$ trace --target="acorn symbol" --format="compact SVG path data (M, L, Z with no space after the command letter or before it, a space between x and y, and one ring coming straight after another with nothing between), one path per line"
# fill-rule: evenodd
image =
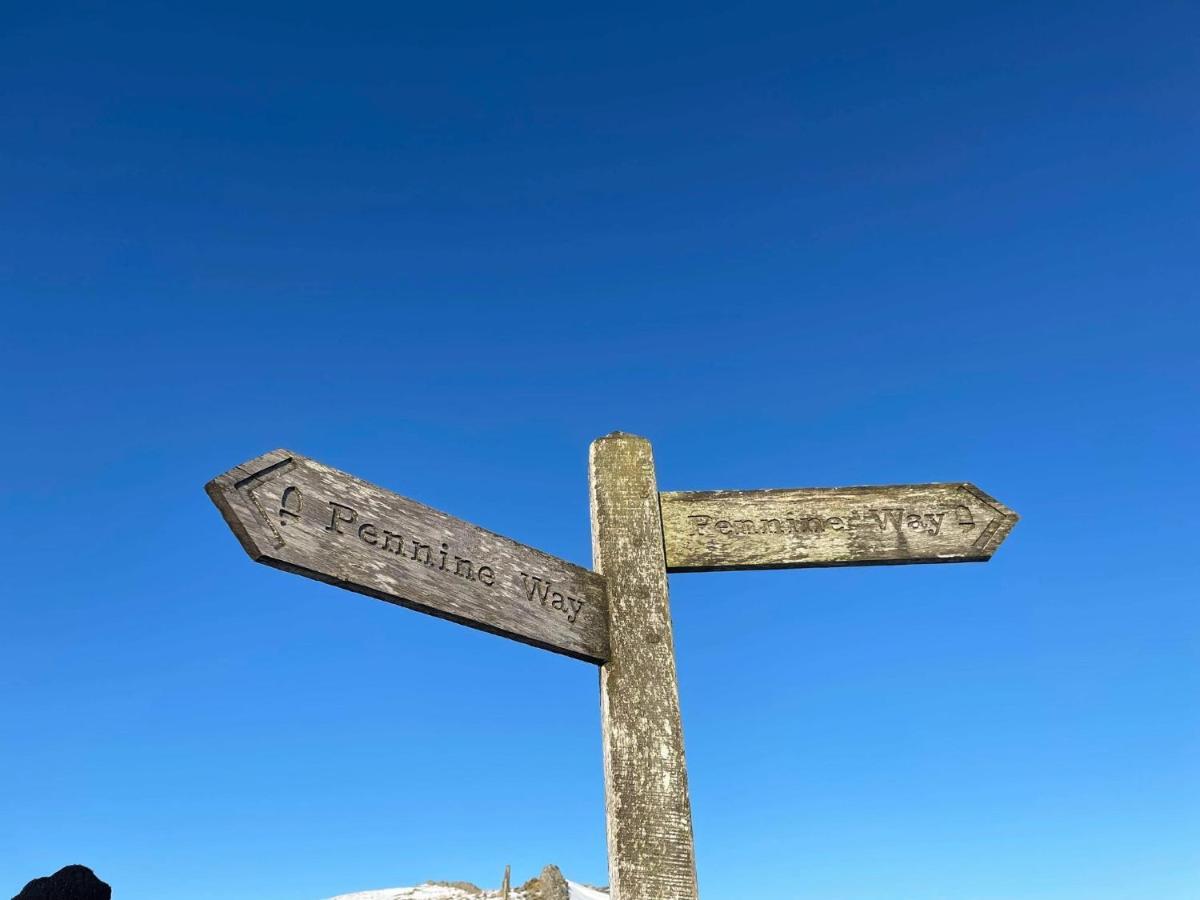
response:
M302 508L302 493L297 486L289 486L284 490L281 500L281 506L279 512L281 525L287 525L287 518L299 519Z

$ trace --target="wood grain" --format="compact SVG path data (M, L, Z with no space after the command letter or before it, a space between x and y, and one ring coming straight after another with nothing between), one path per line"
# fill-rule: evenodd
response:
M276 450L236 467L207 484L206 490L252 559L274 567L597 664L609 656L607 609L604 579L595 573L286 450Z
M692 825L657 490L651 444L635 435L613 434L591 444L590 481L594 566L608 582L610 659L601 669L601 696L611 892L612 900L697 900Z
M660 495L667 569L673 572L856 565L987 561L1007 536L1019 517L1011 510L970 483L700 492L665 492Z

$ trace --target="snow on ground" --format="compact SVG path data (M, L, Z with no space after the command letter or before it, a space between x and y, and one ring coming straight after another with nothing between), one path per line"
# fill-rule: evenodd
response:
M608 900L609 896L607 892L581 885L568 881L568 885L570 900Z
M485 892L481 895L474 895L458 888L440 885L426 884L409 888L390 888L339 895L330 900L492 900L500 895L494 892ZM521 892L516 892L517 896L512 900L521 900Z
M487 891L477 894L458 888L443 885L425 884L420 886L405 888L390 888L339 895L329 900L501 900L500 891ZM609 900L608 892L567 881L570 900ZM510 892L510 900L525 900L525 893L515 889Z

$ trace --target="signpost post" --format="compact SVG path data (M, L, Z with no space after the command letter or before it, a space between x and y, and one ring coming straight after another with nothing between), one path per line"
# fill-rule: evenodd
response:
M696 900L697 891L692 828L667 583L662 524L652 451L648 440L630 435L613 434L592 443L590 455L590 485L594 566L608 583L610 658L601 668L601 705L611 897L621 900Z
M286 450L276 450L238 466L211 481L205 488L248 554L256 561L599 665L611 900L698 900L694 849L667 583L667 572L979 561L988 561L1018 520L1014 512L969 483L748 491L658 492L651 445L642 437L615 433L592 443L589 470L594 572L496 534Z

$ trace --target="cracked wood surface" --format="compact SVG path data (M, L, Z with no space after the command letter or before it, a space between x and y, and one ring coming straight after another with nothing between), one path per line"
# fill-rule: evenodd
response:
M657 488L651 446L644 438L616 433L592 443L589 468L594 566L608 583L610 659L601 669L601 697L611 900L697 900L697 892L692 827Z
M236 467L211 481L205 489L251 558L268 565L556 652L600 664L609 657L608 626L604 579L595 573L286 450L276 450Z
M667 569L672 572L918 563L976 562L989 560L1019 518L1012 510L969 483L930 484L742 491L664 492L660 495Z

